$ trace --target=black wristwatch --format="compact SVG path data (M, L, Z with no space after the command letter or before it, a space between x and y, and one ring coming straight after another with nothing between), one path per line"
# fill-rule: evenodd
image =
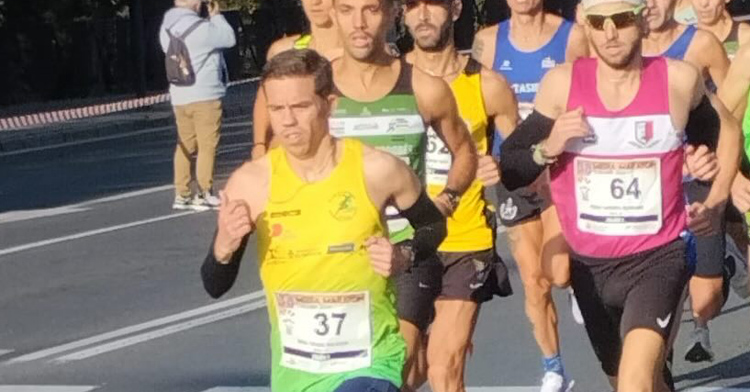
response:
M459 204L462 196L459 192L446 187L442 190L438 196L445 195L450 205L452 211L455 211Z

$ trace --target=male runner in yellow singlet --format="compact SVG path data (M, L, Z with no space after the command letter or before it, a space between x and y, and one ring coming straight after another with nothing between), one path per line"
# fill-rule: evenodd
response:
M480 305L499 292L494 268L495 260L493 225L488 224L485 212L486 204L483 195L483 186L494 186L499 180L497 164L489 154L492 137L492 125L501 132L510 132L517 122L517 107L514 95L504 78L466 55L460 55L454 45L454 23L462 13L461 0L407 0L404 5L404 21L415 41L415 49L405 57L414 66L449 83L457 102L461 117L467 124L477 148L479 165L477 179L463 196L452 217L448 219L448 235L439 249L443 270L442 290L435 304L436 315L430 329L426 360L417 361L408 373L406 385L413 390L418 389L428 374L431 388L434 392L464 391L464 367ZM448 150L434 132L428 132L427 189L431 196L437 196L445 186L446 174L452 160Z
M265 66L261 82L266 95L272 128L281 145L261 158L244 164L232 174L222 196L217 233L201 271L206 290L215 298L226 292L236 279L241 259L250 235L257 230L260 275L267 298L271 326L272 390L282 392L321 391L352 392L397 392L400 385L406 346L399 332L394 291L389 278L413 267L414 260L424 259L434 252L445 236L445 219L426 194L411 169L395 156L368 147L353 139L336 139L329 134L328 118L336 103L330 64L313 50L296 50L280 53ZM414 228L413 240L391 245L381 217L386 205L395 205Z

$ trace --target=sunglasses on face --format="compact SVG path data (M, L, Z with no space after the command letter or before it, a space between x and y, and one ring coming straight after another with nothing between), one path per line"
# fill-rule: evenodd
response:
M587 14L586 19L591 27L596 30L604 30L604 26L607 20L611 20L617 30L633 26L637 22L637 17L645 7L643 5L631 10L609 15Z

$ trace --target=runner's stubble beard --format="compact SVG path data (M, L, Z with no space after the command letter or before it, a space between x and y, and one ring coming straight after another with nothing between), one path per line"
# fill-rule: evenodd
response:
M638 39L632 45L629 52L624 56L620 58L609 58L603 54L598 45L592 45L597 53L598 57L603 61L609 66L614 69L619 70L624 69L631 65L637 56L640 56L642 48L642 42L643 34L640 34Z
M439 27L429 23L421 23L417 25L414 31L410 31L411 35L415 38L415 43L422 51L432 53L440 52L444 50L453 35L453 22L449 20ZM425 25L439 31L439 33L436 40L432 37L421 39L417 38L416 30Z

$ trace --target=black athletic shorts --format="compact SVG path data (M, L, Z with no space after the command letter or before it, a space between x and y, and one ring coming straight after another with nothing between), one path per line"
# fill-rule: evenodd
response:
M507 296L511 294L512 289L509 293L508 271L503 261L496 253L494 248L482 251L468 252L439 252L439 257L443 265L443 273L442 290L439 297L445 299L469 300L480 304L491 300L494 295Z
M510 192L500 181L495 187L497 195L497 214L503 226L507 227L511 227L531 219L539 217L542 211L550 206L549 201L536 192L524 187Z
M399 319L407 321L418 327L420 331L424 332L434 319L435 313L434 303L442 291L443 266L437 255L427 259L417 261L410 271L402 273L395 277L395 283L397 298L397 311Z
M703 277L718 277L723 275L723 269L726 245L726 221L729 220L737 222L742 222L743 218L730 201L727 203L727 207L721 220L720 232L709 236L695 236L696 244L697 261L694 274ZM696 180L684 184L684 190L689 203L704 201L710 192L711 183Z
M585 326L592 345L604 371L609 376L616 376L624 338L629 331L639 328L650 329L660 334L666 341L679 318L677 314L684 288L688 279L686 260L686 246L681 238L657 248L627 257L615 259L590 259L571 254L571 276L573 289L585 322Z

